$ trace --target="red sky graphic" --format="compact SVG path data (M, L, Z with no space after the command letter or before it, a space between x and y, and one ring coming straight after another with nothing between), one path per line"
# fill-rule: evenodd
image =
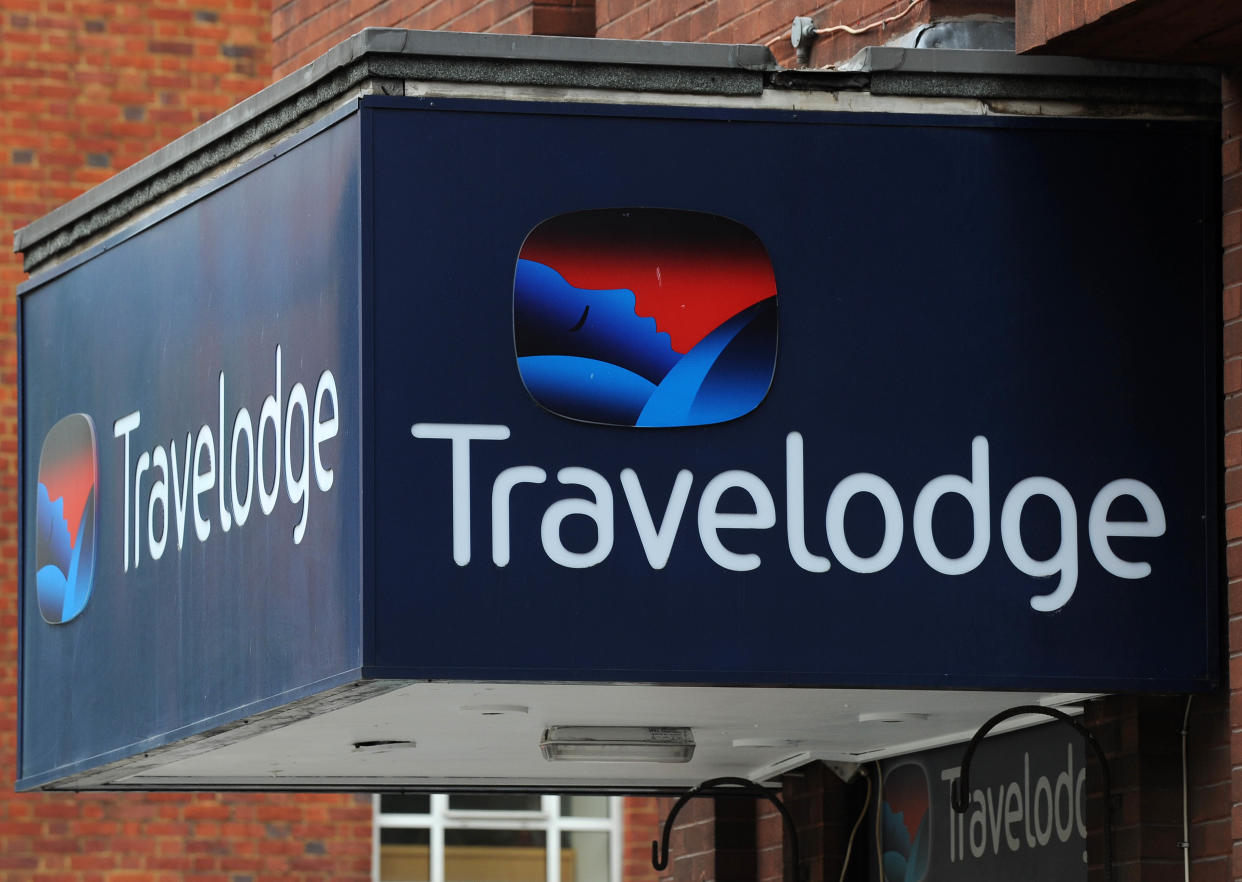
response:
M769 255L757 237L738 223L712 215L692 212L635 209L624 211L594 211L563 215L538 227L526 241L519 256L552 267L575 287L599 290L628 289L635 293L637 315L654 317L658 329L670 333L673 349L684 354L719 325L747 307L777 293Z
M912 843L928 810L928 791L925 773L920 767L908 764L902 767L884 781L885 799L893 810L902 812L905 825Z
M87 499L94 485L95 479L93 464L90 456L66 457L54 463L42 463L38 479L47 488L50 499L54 502L59 498L64 498L63 510L70 534L71 548L75 545L79 526Z

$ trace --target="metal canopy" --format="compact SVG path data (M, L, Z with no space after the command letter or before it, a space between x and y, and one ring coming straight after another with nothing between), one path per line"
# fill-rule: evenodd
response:
M669 790L728 775L762 780L811 760L857 763L965 740L986 717L1015 704L1065 706L1114 689L1211 689L1217 678L1217 413L1212 262L1215 128L1199 120L1200 78L1166 79L1144 105L1153 72L1105 75L1107 93L1143 119L1083 99L1044 119L1036 63L955 66L875 54L873 70L808 77L772 71L756 47L594 46L607 57L586 59L581 42L369 32L17 235L37 275L21 289L23 571L20 788ZM696 752L687 764L546 762L538 740L551 726L689 727ZM913 194L891 165L913 154L953 185ZM1060 62L1045 73L1067 101L1100 86ZM850 169L811 201L790 170ZM1010 83L1021 94L999 116L990 101Z
M1032 701L1068 708L1090 696L1022 693L672 687L624 685L389 683L381 694L350 701L347 688L268 715L260 714L220 734L141 755L57 782L57 789L283 789L400 791L491 790L633 792L680 790L714 777L737 776L763 782L812 761L856 764L967 741L980 722L999 710ZM538 742L545 727L563 725L690 726L696 750L690 763L618 762L547 762L541 755ZM1046 722L1030 716L1007 723L1005 730Z

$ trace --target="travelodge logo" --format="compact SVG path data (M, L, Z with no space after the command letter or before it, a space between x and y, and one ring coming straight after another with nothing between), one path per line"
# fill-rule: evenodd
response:
M884 882L921 882L926 878L930 861L931 834L930 789L926 773L920 764L906 763L891 770L885 777L882 804L882 843L881 850L883 863L881 877Z
M619 426L664 427L707 425L735 419L755 409L767 394L774 373L777 343L777 295L771 261L761 241L743 225L712 214L659 209L611 209L564 214L543 223L528 236L518 256L514 286L514 332L519 371L527 390L540 405L564 418Z
M54 425L45 437L39 461L36 513L36 593L41 616L50 624L66 623L81 613L90 597L95 567L96 537L96 489L98 482L98 463L94 424L87 414L77 413L65 417Z
M314 491L327 495L334 486L335 444L342 418L334 372L325 369L308 385L300 380L288 384L282 376L282 346L274 347L272 392L259 403L254 414L248 406L229 408L225 371L218 371L216 413L182 433L144 424L142 410L132 410L111 423L121 466L118 482L105 494L120 526L121 546L110 559L125 573L159 562L170 549L175 559L193 539L200 546L216 536L244 527L250 518L271 516L283 497L296 515L289 534L295 547L305 539ZM64 624L82 613L90 597L96 569L99 470L95 426L90 416L76 412L57 422L46 435L39 460L35 541L35 587L41 617L50 624Z
M772 264L760 240L735 221L707 213L638 208L590 210L560 215L537 226L518 252L513 301L514 349L522 381L535 402L563 418L615 427L688 427L713 425L747 415L763 401L773 381L777 346L777 298ZM1102 570L1120 579L1145 580L1153 569L1133 543L1113 548L1114 539L1157 538L1167 531L1164 506L1153 487L1130 476L1108 480L1090 499L1076 500L1066 486L1051 476L1032 475L1007 488L992 485L991 444L984 434L970 438L967 473L933 472L913 497L904 499L884 476L866 470L843 474L833 486L814 486L817 498L808 499L803 434L791 429L772 441L765 454L771 461L784 453L784 528L790 560L805 573L827 573L836 566L863 576L883 572L903 554L917 554L931 570L957 577L978 570L997 543L1016 570L1036 580L1029 604L1038 613L1055 613L1073 598L1085 556L1080 553L1079 506L1085 501L1090 555ZM778 528L778 497L762 476L739 465L712 475L695 474L688 459L670 486L654 487L649 476L624 466L609 474L573 464L553 470L516 460L489 474L471 467L471 445L509 440L512 429L506 424L417 421L409 429L414 439L444 442L451 477L452 560L460 567L472 565L472 482L490 483L491 563L509 567L512 542L538 540L550 562L573 570L597 566L613 553L617 519L629 515L652 570L665 568L678 542L698 542L706 558L722 569L743 573L763 566L762 555L729 547L738 531ZM933 527L936 509L946 497L968 505L973 536L966 549L946 550ZM878 548L849 535L845 510L861 496L882 512L882 537ZM1029 547L1022 523L1029 504L1036 498L1043 517L1055 517L1059 542L1050 553ZM523 485L550 483L552 476L568 493L538 513L524 511ZM585 550L568 547L561 530L568 518L593 520L596 543ZM749 495L741 511L724 498ZM996 520L1000 542L992 540Z

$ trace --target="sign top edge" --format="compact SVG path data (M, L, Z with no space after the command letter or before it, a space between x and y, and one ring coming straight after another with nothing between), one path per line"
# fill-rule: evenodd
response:
M1023 80L1055 80L1084 83L1084 89L1058 89L1058 98L1091 93L1090 81L1128 82L1146 95L1155 81L1182 84L1170 96L1175 103L1197 104L1210 84L1207 69L1023 56L990 50L902 49L872 47L839 69L785 70L765 45L715 44L367 28L333 47L323 55L14 233L13 250L24 255L25 271L33 273L64 258L101 231L116 226L157 201L260 146L274 142L364 88L367 81L402 80L532 86L581 85L587 89L727 97L758 97L769 91L871 91L882 80L881 92L922 97L974 95L958 81L973 79L1001 80L984 91L1021 98Z

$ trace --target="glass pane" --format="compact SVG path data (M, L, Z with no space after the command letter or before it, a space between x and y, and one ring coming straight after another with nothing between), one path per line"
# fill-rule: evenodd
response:
M541 798L537 795L515 794L454 794L449 796L449 809L457 811L539 811L541 806Z
M609 798L604 796L563 796L561 802L563 816L578 817L605 818L609 816Z
M381 844L401 844L405 845L414 844L425 846L429 844L429 835L430 831L426 828L409 829L405 828L382 828L381 835Z
M546 878L546 834L540 831L497 830L446 830L445 835L445 882L543 882ZM569 878L563 882L574 882Z
M428 882L430 875L429 829L399 829L387 828L381 830L379 879L383 882Z
M609 882L609 834L605 832L593 832L576 831L562 833L562 882ZM568 861L570 868L569 874L563 868Z
M401 813L426 814L430 812L430 796L426 794L381 795L380 809L381 813Z

